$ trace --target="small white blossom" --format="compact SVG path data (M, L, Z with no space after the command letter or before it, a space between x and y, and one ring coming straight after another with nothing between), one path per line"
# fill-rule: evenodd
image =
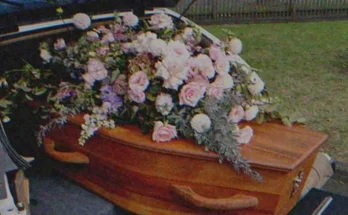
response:
M207 131L211 128L211 121L209 117L205 114L201 113L200 114L196 114L191 120L190 122L191 126L195 131L199 133L203 133Z
M161 113L161 114L165 116L168 115L174 106L171 95L162 93L161 94L157 96L155 106L157 111Z

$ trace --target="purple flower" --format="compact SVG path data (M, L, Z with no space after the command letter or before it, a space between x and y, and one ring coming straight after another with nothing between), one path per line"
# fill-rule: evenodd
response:
M109 85L105 85L107 86L103 86L100 91L101 91L101 98L103 101L104 102L109 102L111 105L111 110L116 110L123 105L123 103L122 98L117 95L113 92L113 87Z

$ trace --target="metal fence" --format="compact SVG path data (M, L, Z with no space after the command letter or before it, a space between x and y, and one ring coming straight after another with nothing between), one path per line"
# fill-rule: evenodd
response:
M261 22L279 22L294 21L317 20L322 20L343 19L348 18L348 0L197 0L186 13L185 16L193 21L201 24L226 23L238 23ZM184 11L186 7L190 4L192 0L181 0L174 10L180 13Z

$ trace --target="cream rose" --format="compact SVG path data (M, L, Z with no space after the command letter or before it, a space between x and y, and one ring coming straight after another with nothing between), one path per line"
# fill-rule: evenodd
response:
M160 142L166 142L171 140L177 137L177 132L175 126L167 124L162 124L164 123L160 121L156 121L154 126L154 130L152 136L153 141Z
M205 75L209 78L213 78L215 75L215 70L212 62L210 57L204 54L199 54L196 58L196 62L195 62L198 67L199 71Z
M233 123L237 123L241 121L244 117L244 110L242 106L240 105L233 107L230 112L228 116L228 121Z
M245 120L250 121L254 119L257 115L259 111L258 107L256 106L252 106L248 108L245 111Z
M224 57L216 61L214 65L215 69L218 74L223 75L228 74L230 71L230 64L226 57Z
M257 74L256 72L252 72L250 76L250 84L248 85L248 89L252 95L256 95L262 92L264 88L265 84L264 83L261 79Z
M149 84L149 81L147 75L142 71L138 71L130 76L129 81L129 85L130 89L134 89L137 88L141 90L141 91L145 91Z
M81 30L85 30L86 29L91 25L91 21L90 17L86 14L82 13L78 13L74 15L72 19L72 23L73 23L75 27Z
M217 75L215 81L214 80L213 85L215 85L223 87L225 89L229 89L233 88L234 84L233 79L230 74L226 74L224 75Z
M204 97L205 89L205 88L196 83L193 83L195 82L184 85L182 88L179 95L179 104L181 105L185 105L193 107L195 107L200 100Z
M149 46L149 51L152 55L157 56L161 56L166 54L167 47L167 43L164 40L160 39L153 39L155 40L151 40Z
M234 39L230 40L229 45L229 50L232 54L237 55L239 55L241 53L242 49L242 44L241 40L240 40L237 38L232 38Z
M207 131L211 128L211 121L209 117L205 114L201 113L199 114L197 114L191 119L190 124L193 129L197 132L199 133L203 133Z
M165 116L169 114L173 107L174 106L171 95L163 93L161 93L161 94L157 96L155 106L157 111L163 115Z
M236 135L236 139L238 143L243 144L248 144L250 141L253 135L253 129L249 126L245 126L244 128L239 130Z

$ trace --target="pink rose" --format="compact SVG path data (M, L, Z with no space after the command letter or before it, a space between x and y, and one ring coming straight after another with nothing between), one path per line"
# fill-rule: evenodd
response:
M145 94L142 90L138 88L133 88L135 89L131 89L128 91L128 95L131 100L135 102L140 104L141 103L145 102L146 98Z
M160 121L156 121L155 123L154 130L152 136L153 141L160 142L164 142L169 141L177 137L177 132L175 126L167 124L165 125Z
M242 106L240 105L233 107L230 112L228 117L228 121L233 123L237 123L241 121L244 117L244 110Z
M204 97L204 95L206 88L201 86L198 84L194 82L193 82L183 86L180 92L179 97L179 104L181 105L185 105L193 107L195 107L200 100Z
M223 97L223 92L224 90L222 86L218 85L210 85L207 90L207 95L210 97L215 98L219 100Z
M132 89L138 88L139 89L142 91L145 91L149 84L149 81L147 75L143 71L139 71L133 74L132 74L129 80L129 87Z
M214 45L212 45L211 47L210 45L209 54L210 58L213 60L217 61L223 58L224 56L224 54L220 48Z
M249 143L253 135L253 131L251 127L249 126L245 126L244 128L239 130L237 133L236 138L237 142L241 144L245 144Z

